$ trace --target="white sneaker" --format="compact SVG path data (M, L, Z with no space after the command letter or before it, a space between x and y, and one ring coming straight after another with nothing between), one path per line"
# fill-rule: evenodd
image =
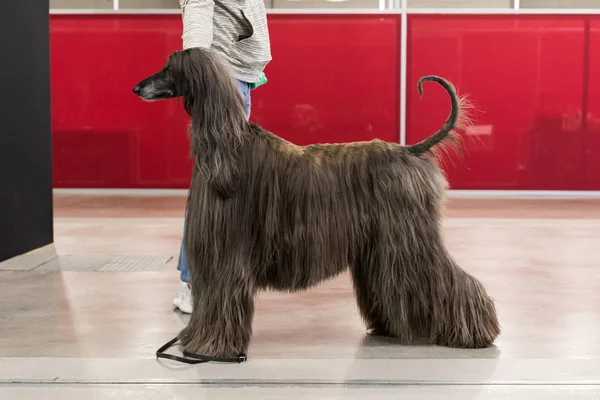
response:
M192 305L192 297L191 290L186 282L181 282L181 284L184 288L182 292L178 293L173 300L173 304L183 312L183 313L190 314L192 313L193 306Z

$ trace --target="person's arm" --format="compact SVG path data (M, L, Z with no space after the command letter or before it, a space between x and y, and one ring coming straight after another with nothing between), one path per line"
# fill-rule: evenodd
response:
M179 0L182 11L183 31L182 40L183 38L183 48L185 49L193 47L210 48L213 37L213 23L214 1L210 0Z

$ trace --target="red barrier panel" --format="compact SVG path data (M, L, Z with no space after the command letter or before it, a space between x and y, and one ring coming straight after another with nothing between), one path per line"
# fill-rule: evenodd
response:
M477 104L474 134L465 140L465 160L453 156L444 163L453 189L600 190L600 52L590 50L600 46L600 16L459 15L409 15L408 35L407 143L414 143L435 131L447 117L449 103L444 91L432 83L426 85L424 98L419 100L415 84L422 75L435 74L448 77ZM181 47L181 23L179 15L52 15L51 24L52 111L55 187L187 188L191 167L186 129L189 119L177 100L145 104L130 92L135 82L161 68L169 53ZM399 142L400 19L398 15L269 15L273 60L267 68L268 84L253 92L252 119L270 130L298 144L380 139Z
M584 157L585 131L581 124L580 112L584 107L584 88L589 82L584 81L585 17L555 16L449 16L414 15L409 18L408 54L408 114L407 143L413 143L430 134L441 125L449 110L448 99L444 92L433 84L426 85L424 98L420 101L414 84L421 75L436 74L449 78L458 88L461 93L468 93L477 106L474 134L465 140L465 160L454 159L446 166L453 189L575 190L586 188L585 176L586 166Z
M186 135L188 119L179 102L174 100L152 103L144 103L132 93L132 88L138 81L156 71L162 66L171 52L181 46L181 22L178 16L55 16L51 17L51 69L54 187L110 187L127 188L150 187L184 187L189 184L190 164L187 156L189 148Z
M585 147L586 171L586 189L593 190L600 190L600 50L600 17L596 16L590 19L590 28L588 52L589 56L589 69L586 74L587 90L587 99L588 103L586 124L587 128L587 141Z
M179 15L110 16L52 15L51 26L52 115L55 187L146 188L188 188L191 166L186 128L189 120L178 101L174 100L145 104L130 92L136 82L162 67L169 53L181 47L181 23ZM399 16L355 15L345 16L269 15L269 22L273 59L266 71L269 82L252 93L252 118L273 132L298 144L366 140L377 137L389 141L399 141Z

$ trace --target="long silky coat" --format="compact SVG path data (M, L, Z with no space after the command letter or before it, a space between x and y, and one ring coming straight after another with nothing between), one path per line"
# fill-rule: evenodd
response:
M437 163L436 151L443 149L467 126L466 101L458 96L450 83L436 76L422 77L417 87L422 95L422 82L434 81L443 86L450 96L451 113L440 131L411 147L377 140L357 143L297 146L247 121L241 96L226 66L214 52L194 48L172 53L163 69L137 85L134 92L148 101L182 96L184 106L192 119L190 130L191 154L195 161L187 205L187 230L184 240L189 261L192 282L193 310L189 324L178 336L188 352L210 356L230 357L246 352L251 338L255 294L260 290L296 291L308 289L349 269L353 280L358 306L368 329L412 343L416 341L461 348L479 348L491 345L500 332L495 306L480 282L457 265L443 243L441 223L447 182Z

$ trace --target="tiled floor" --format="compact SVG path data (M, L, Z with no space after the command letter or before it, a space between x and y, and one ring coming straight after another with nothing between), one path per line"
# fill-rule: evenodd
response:
M56 266L64 270L4 271L0 263L0 399L103 399L107 398L178 399L394 399L399 398L450 399L600 399L600 252L600 200L450 200L445 226L448 248L464 268L482 280L497 301L503 332L494 348L479 350L454 350L445 348L400 346L392 340L368 337L357 312L347 274L302 294L263 293L259 296L248 363L240 365L208 364L190 367L154 360L154 351L186 325L186 317L172 310L171 299L178 287L175 263L180 239L184 197L112 197L59 195L55 200ZM27 264L27 257L54 255L51 247L10 262L13 270ZM101 269L103 263L122 255L119 262L134 266L130 268ZM134 263L166 262L165 266L137 272Z

